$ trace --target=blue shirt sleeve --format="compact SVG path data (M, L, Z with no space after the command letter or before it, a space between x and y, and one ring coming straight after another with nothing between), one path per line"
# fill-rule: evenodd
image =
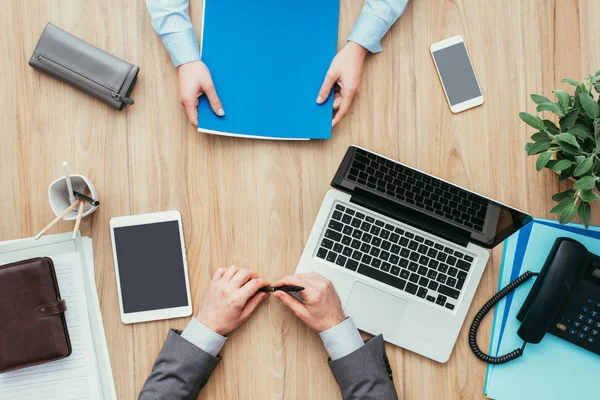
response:
M173 63L176 67L180 65L201 59L200 52L196 36L189 15L189 0L146 0L146 4L152 20L152 26L162 40L164 45L169 53Z
M356 43L364 47L374 54L382 51L380 41L395 22L402 14L407 6L408 0L366 0L359 16L350 35L348 40Z

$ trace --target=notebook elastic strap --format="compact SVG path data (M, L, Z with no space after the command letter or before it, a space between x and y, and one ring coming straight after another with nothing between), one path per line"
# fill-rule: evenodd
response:
M67 309L66 303L63 299L59 301L54 303L50 303L38 306L35 310L38 317L42 317L46 316L55 315L60 313L64 313Z

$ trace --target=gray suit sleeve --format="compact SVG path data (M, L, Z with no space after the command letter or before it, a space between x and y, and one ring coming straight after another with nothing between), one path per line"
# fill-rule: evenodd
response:
M202 388L207 382L211 374L221 359L205 352L180 336L182 331L170 330L167 339L153 366L151 374L147 379L139 396L139 400L155 400L162 399L185 400L195 400Z
M367 341L365 345L352 353L334 361L329 360L329 365L340 388L342 396L345 400L354 399L368 400L371 399L397 399L397 394L392 379L392 372L385 351L384 341L381 335Z

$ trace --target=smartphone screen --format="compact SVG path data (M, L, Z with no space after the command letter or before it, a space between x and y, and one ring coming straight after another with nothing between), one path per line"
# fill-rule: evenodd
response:
M436 65L450 105L454 106L482 96L476 77L469 58L467 52L464 42L460 42L432 52Z

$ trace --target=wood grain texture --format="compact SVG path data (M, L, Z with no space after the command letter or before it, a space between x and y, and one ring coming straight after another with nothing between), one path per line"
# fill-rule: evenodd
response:
M0 173L3 187L0 205L0 240L32 236L54 218L47 201L47 185L61 174L61 160L69 160L71 172L85 174L96 184L102 205L96 213L82 221L82 232L94 238L97 286L119 399L135 399L170 328L184 328L187 319L124 326L120 321L108 221L115 216L175 209L182 213L195 309L215 268L234 264L257 270L261 276L273 281L294 271L320 204L347 146L355 143L544 218L552 205L551 194L563 187L550 172L535 173L534 160L527 158L522 146L533 132L518 120L518 112L536 110L528 95L533 92L550 96L552 88L566 88L559 80L565 76L578 79L600 68L600 2L596 0L411 0L406 11L383 41L383 53L368 58L361 91L345 120L335 129L332 140L301 143L243 140L198 134L186 121L184 110L178 103L177 74L152 26L143 0L23 0L6 0L0 8L0 42L3 52L2 91L0 95L1 144ZM327 356L317 335L302 325L290 312L272 299L263 304L249 321L231 335L222 354L224 359L199 397L205 399L339 399L339 392L327 365ZM47 20L142 68L133 96L137 104L119 112L28 67L27 62ZM464 326L450 361L442 365L387 344L400 399L481 399L485 367L470 354ZM460 33L465 39L485 97L485 105L454 116L447 105L428 50L431 43ZM501 259L501 246L494 250L467 319L495 292ZM343 45L361 8L363 0L343 0L340 14L339 47ZM198 35L201 31L202 1L191 0L191 13ZM483 347L488 343L492 320L485 320L478 340ZM72 223L61 223L53 232L72 230ZM598 207L594 221L600 223Z

